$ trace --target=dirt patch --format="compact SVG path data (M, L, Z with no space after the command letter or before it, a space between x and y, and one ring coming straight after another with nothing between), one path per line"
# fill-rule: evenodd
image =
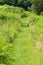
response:
M38 40L37 40L35 44L35 46L39 51L43 53L43 42L42 42Z
M43 48L43 45L41 41L36 41L36 46L38 49Z
M39 50L42 52L43 52L43 42L39 40L34 40L33 46L34 46Z

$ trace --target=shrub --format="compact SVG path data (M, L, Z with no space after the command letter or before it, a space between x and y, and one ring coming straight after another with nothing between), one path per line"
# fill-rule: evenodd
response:
M24 13L22 13L21 16L21 18L24 18L28 16Z
M41 12L42 10L43 12L43 0L32 0L32 11L35 13L39 15Z

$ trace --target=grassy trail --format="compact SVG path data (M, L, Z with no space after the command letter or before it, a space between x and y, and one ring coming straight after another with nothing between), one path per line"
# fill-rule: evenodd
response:
M2 6L1 5L0 11L1 9L0 14L0 64L3 65L43 65L43 16L39 15L41 16L38 16L34 14L27 11L24 11L24 10L17 7L10 6L6 5Z
M21 65L43 65L43 60L41 59L43 59L42 55L43 55L41 50L39 49L41 48L37 48L37 44L36 46L37 40L35 42L35 38L34 40L33 37L31 33L31 29L30 31L29 28L26 28L22 31L24 32L19 33L18 36L18 37L15 41L16 44L14 44L15 46L15 59L16 57L15 63L16 65L20 64ZM17 62L17 63L16 64L16 62Z

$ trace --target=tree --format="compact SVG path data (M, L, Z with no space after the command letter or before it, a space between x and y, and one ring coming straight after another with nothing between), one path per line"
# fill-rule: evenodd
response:
M18 5L22 7L26 10L29 8L27 7L31 7L31 3L30 0L18 0Z
M4 4L4 0L0 0L0 5Z
M29 9L27 8L31 6L30 0L0 0L0 4L5 4L17 6L22 7L26 10Z
M43 0L33 0L31 1L32 3L32 7L31 7L33 12L37 13L38 14L42 13L40 12L43 11Z

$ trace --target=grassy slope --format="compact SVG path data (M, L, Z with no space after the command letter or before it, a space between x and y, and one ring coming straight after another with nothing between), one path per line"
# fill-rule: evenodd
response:
M3 5L5 6L0 6L0 65L2 64L7 65L43 65L43 16L38 16L32 13L26 11L26 13L23 9L16 7L6 5L8 6Z

